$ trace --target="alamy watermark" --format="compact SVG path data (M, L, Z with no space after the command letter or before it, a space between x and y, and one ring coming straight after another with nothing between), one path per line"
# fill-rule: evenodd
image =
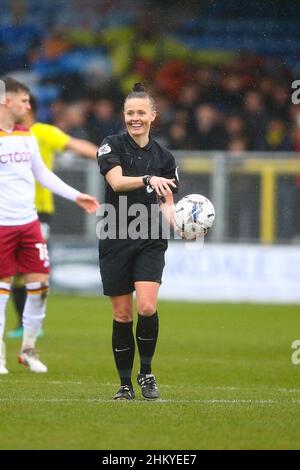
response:
M300 363L300 340L294 340L291 345L291 348L296 350L292 353L291 358L291 360L292 364L297 365L299 365Z
M3 80L0 80L0 104L5 104L5 93L6 89L5 88L5 84Z
M173 211L169 207L169 212L163 216L158 204L151 204L147 205L140 203L136 203L128 205L128 196L120 196L118 199L118 208L111 204L102 204L97 210L96 214L100 219L96 226L96 236L101 240L129 239L134 240L141 239L145 240L149 239L153 240L164 239L182 239L182 234L180 228L171 226L169 221ZM199 248L199 243L203 245L204 239L204 234L198 234L191 244L196 241ZM186 233L186 238L189 236Z
M300 104L300 80L294 80L291 86L295 91L292 93L291 98L292 103L296 105Z

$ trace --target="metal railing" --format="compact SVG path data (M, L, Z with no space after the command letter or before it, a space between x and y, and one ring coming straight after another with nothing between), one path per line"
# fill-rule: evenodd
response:
M220 152L173 151L177 163L181 180L180 191L175 200L187 193L203 193L212 200L216 210L216 223L208 239L215 242L232 241L251 241L269 244L279 241L289 241L294 239L300 226L300 183L297 190L296 177L300 175L300 159L297 153L288 153L247 152L239 154ZM90 241L95 239L96 216L83 215L77 207L60 198L56 198L57 209L53 229L53 235L56 239L69 237ZM97 163L76 158L61 158L57 160L56 173L81 190L93 194L103 201L103 179L99 172Z

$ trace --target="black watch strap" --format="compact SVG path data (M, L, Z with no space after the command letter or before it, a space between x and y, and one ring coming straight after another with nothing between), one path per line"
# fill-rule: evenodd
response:
M153 175L146 175L142 177L143 184L146 186L147 186L151 183L149 183L151 178L152 178Z

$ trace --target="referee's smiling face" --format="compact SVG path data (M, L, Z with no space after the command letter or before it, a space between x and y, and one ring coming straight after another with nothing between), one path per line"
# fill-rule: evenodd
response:
M148 136L152 122L156 119L156 111L154 111L152 107L151 102L148 98L130 98L125 101L124 108L124 114L126 127L130 136L138 138L144 136Z

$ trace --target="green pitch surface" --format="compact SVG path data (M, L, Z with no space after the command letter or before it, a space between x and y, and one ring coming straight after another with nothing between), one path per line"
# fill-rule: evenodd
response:
M132 402L115 402L111 399L118 386L111 350L111 313L108 299L99 298L53 295L49 300L44 339L39 340L42 360L48 365L49 374L32 374L23 366L17 364L16 358L20 341L6 339L9 375L0 377L0 449L239 449L300 449L300 365L292 365L292 341L300 338L300 306L275 306L204 304L160 302L160 338L154 363L154 368L162 398L155 402L148 402L142 399L140 391L136 385L137 399ZM7 328L12 327L15 317L9 304ZM134 374L135 381L138 365L136 360Z

